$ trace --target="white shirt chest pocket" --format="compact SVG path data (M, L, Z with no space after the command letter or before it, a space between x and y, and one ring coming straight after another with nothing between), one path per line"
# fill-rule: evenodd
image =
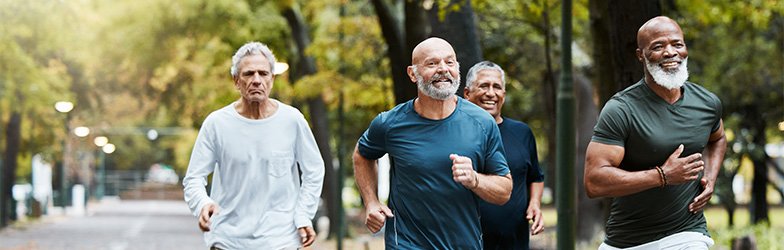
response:
M281 156L279 157L273 157L269 159L268 163L269 172L271 176L276 177L282 177L290 175L294 169L295 162L293 157L289 156Z

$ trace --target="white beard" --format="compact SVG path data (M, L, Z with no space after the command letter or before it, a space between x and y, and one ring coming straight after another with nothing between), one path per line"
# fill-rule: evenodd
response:
M672 59L663 60L657 63L652 63L645 58L646 67L648 71L651 75L655 82L659 85L670 90L682 87L685 82L689 76L687 66L687 62L688 58L684 58L677 68L675 70L669 71L665 70L659 66L659 63L664 63L670 60L677 60L679 56Z
M415 66L413 69L415 76L417 80L417 85L418 89L428 96L435 99L440 100L446 100L455 94L459 87L460 79L460 74L455 78L452 77L451 74L447 73L443 75L436 74L432 76L430 81L426 83L421 75L417 72L417 68ZM445 76L453 82L448 86L440 87L436 87L433 83L435 80L443 78Z

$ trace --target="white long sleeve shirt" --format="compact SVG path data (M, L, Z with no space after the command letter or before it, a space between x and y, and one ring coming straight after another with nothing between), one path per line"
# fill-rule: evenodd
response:
M314 138L303 115L295 108L277 101L278 109L272 116L259 120L254 120L243 117L235 109L233 103L210 114L205 120L200 130L194 146L186 175L183 180L185 200L193 214L198 217L203 206L209 203L218 204L219 212L211 218L210 231L204 234L206 245L226 249L278 249L294 247L301 247L300 238L296 228L310 226L317 209L324 176L324 164ZM210 196L206 193L207 175L213 174Z

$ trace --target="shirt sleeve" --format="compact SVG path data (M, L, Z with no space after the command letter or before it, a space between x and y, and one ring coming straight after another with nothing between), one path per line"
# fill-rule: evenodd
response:
M720 128L721 122L721 118L723 114L723 107L721 101L718 97L713 94L710 95L713 97L715 110L716 114L716 120L713 126L712 125L711 133L715 132L716 131Z
M364 157L371 160L381 158L386 152L386 136L387 128L386 124L387 112L383 112L373 119L373 120L368 128L359 139L358 144L358 152Z
M626 107L624 103L614 99L612 99L606 103L600 114L596 125L594 128L594 133L591 141L612 145L623 146L625 145L625 141L628 136L628 118L624 109Z
M505 157L505 153L499 129L493 119L493 124L490 126L486 126L488 131L487 140L487 144L485 156L485 166L479 169L484 169L483 174L493 174L503 176L510 173L509 167Z
M528 168L527 177L528 182L544 182L544 175L543 170L540 168L539 164L537 152L536 140L532 132L529 128L526 132L529 138L527 148L529 151L530 160L531 166Z
M190 209L193 215L198 217L203 206L209 203L215 203L208 195L206 191L207 178L214 170L217 163L216 150L214 143L214 131L211 125L211 120L208 116L201 128L199 132L191 155L186 174L183 180L184 192L184 198Z
M325 168L323 160L316 142L311 130L304 117L300 114L297 118L297 137L295 153L297 162L301 172L301 183L295 212L294 221L297 228L312 226L312 221L317 211L323 184Z

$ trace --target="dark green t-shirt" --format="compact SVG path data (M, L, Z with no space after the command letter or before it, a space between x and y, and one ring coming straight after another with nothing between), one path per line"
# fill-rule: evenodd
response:
M681 157L704 151L711 133L719 129L722 110L720 101L717 96L700 86L687 81L682 88L681 98L671 105L655 94L642 80L637 83L616 94L607 102L600 115L591 141L605 144L622 146L626 150L619 168L629 171L639 171L661 166L680 144L685 145ZM688 211L688 204L703 190L698 180L678 185L670 185L663 188L653 188L637 193L613 199L606 227L606 243L612 246L622 248L630 247L657 240L676 233L690 231L707 234L706 222L702 212L693 214Z

